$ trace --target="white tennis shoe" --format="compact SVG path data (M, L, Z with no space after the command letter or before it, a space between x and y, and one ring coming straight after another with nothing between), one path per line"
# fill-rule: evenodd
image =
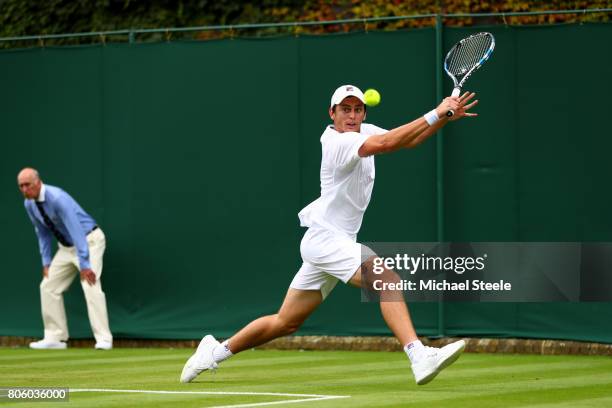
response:
M98 341L97 343L96 341L94 348L97 350L110 350L113 348L113 344L112 342L102 341Z
M55 341L44 339L38 341L29 343L29 347L32 349L66 349L68 345L64 342L60 341Z
M417 384L422 385L426 384L433 380L440 372L442 370L450 365L458 359L465 347L465 341L459 340L441 348L427 347L426 345L422 356L416 363L412 364L412 370Z
M206 335L201 341L196 351L187 361L182 371L180 379L181 383L186 383L190 382L198 376L202 372L210 369L214 370L219 366L214 360L213 351L216 346L220 344L212 335Z

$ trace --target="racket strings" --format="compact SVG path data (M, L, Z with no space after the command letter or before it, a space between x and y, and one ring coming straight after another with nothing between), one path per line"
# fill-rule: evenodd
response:
M456 50L451 61L451 71L457 75L465 74L479 59L477 54L479 46L480 45L473 41L466 41L458 46Z
M490 35L475 35L458 44L450 58L449 71L456 76L462 76L468 73L473 67L479 63L481 59L485 56L493 41Z

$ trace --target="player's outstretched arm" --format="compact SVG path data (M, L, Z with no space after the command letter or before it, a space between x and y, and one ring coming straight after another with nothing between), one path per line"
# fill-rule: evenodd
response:
M450 120L456 120L468 116L476 116L476 114L466 112L477 103L477 101L467 104L476 94L467 92L459 97L447 97L442 102L435 110L440 119L435 123L430 125L424 117L419 117L411 122L396 128L384 134L369 137L362 145L359 150L359 156L364 157L372 155L392 152L404 148L409 148L414 147L419 144L446 124L449 120L446 115L449 110L455 111L455 115Z

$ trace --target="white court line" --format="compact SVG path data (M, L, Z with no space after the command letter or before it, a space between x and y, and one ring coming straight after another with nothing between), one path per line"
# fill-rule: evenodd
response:
M351 396L325 396L327 397L316 398L312 398L289 400L284 400L271 402L253 403L234 405L230 405L214 406L209 408L239 408L248 407L263 406L283 404L295 403L316 401L320 401L333 399L344 398L348 398Z
M209 408L229 408L250 407L272 405L295 403L326 400L344 398L350 398L350 396L322 395L316 394L300 394L282 393L260 392L249 392L195 391L171 391L149 390L104 389L98 389L94 388L88 389L72 389L71 387L70 392L97 392L120 393L132 393L155 394L173 394L196 395L240 395L263 396L298 397L298 399L284 400L270 402L252 403L233 405L226 405L211 407Z

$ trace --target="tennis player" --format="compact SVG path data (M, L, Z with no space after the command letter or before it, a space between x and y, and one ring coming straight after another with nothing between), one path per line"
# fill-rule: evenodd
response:
M342 85L333 93L328 113L333 123L326 128L321 137L322 151L321 176L321 196L302 210L298 215L302 226L308 227L300 246L303 263L290 285L283 303L276 314L261 317L251 322L221 344L211 335L205 336L182 370L180 381L185 383L191 381L203 371L217 368L218 364L236 354L282 336L293 334L329 294L339 281L358 287L368 287L373 257L362 263L362 254L370 250L355 241L370 200L375 176L374 155L416 147L449 122L478 115L469 111L478 101L473 99L475 94L466 92L462 96L445 98L435 109L408 123L389 131L371 124L363 123L366 117L365 99L361 90L354 85ZM424 346L417 336L402 294L380 292L381 313L388 326L402 345L411 363L417 385L425 384L432 380L439 372L457 359L465 347L463 340L438 348ZM389 282L398 279L393 270L386 270L383 274ZM452 109L456 113L449 119L445 114Z

